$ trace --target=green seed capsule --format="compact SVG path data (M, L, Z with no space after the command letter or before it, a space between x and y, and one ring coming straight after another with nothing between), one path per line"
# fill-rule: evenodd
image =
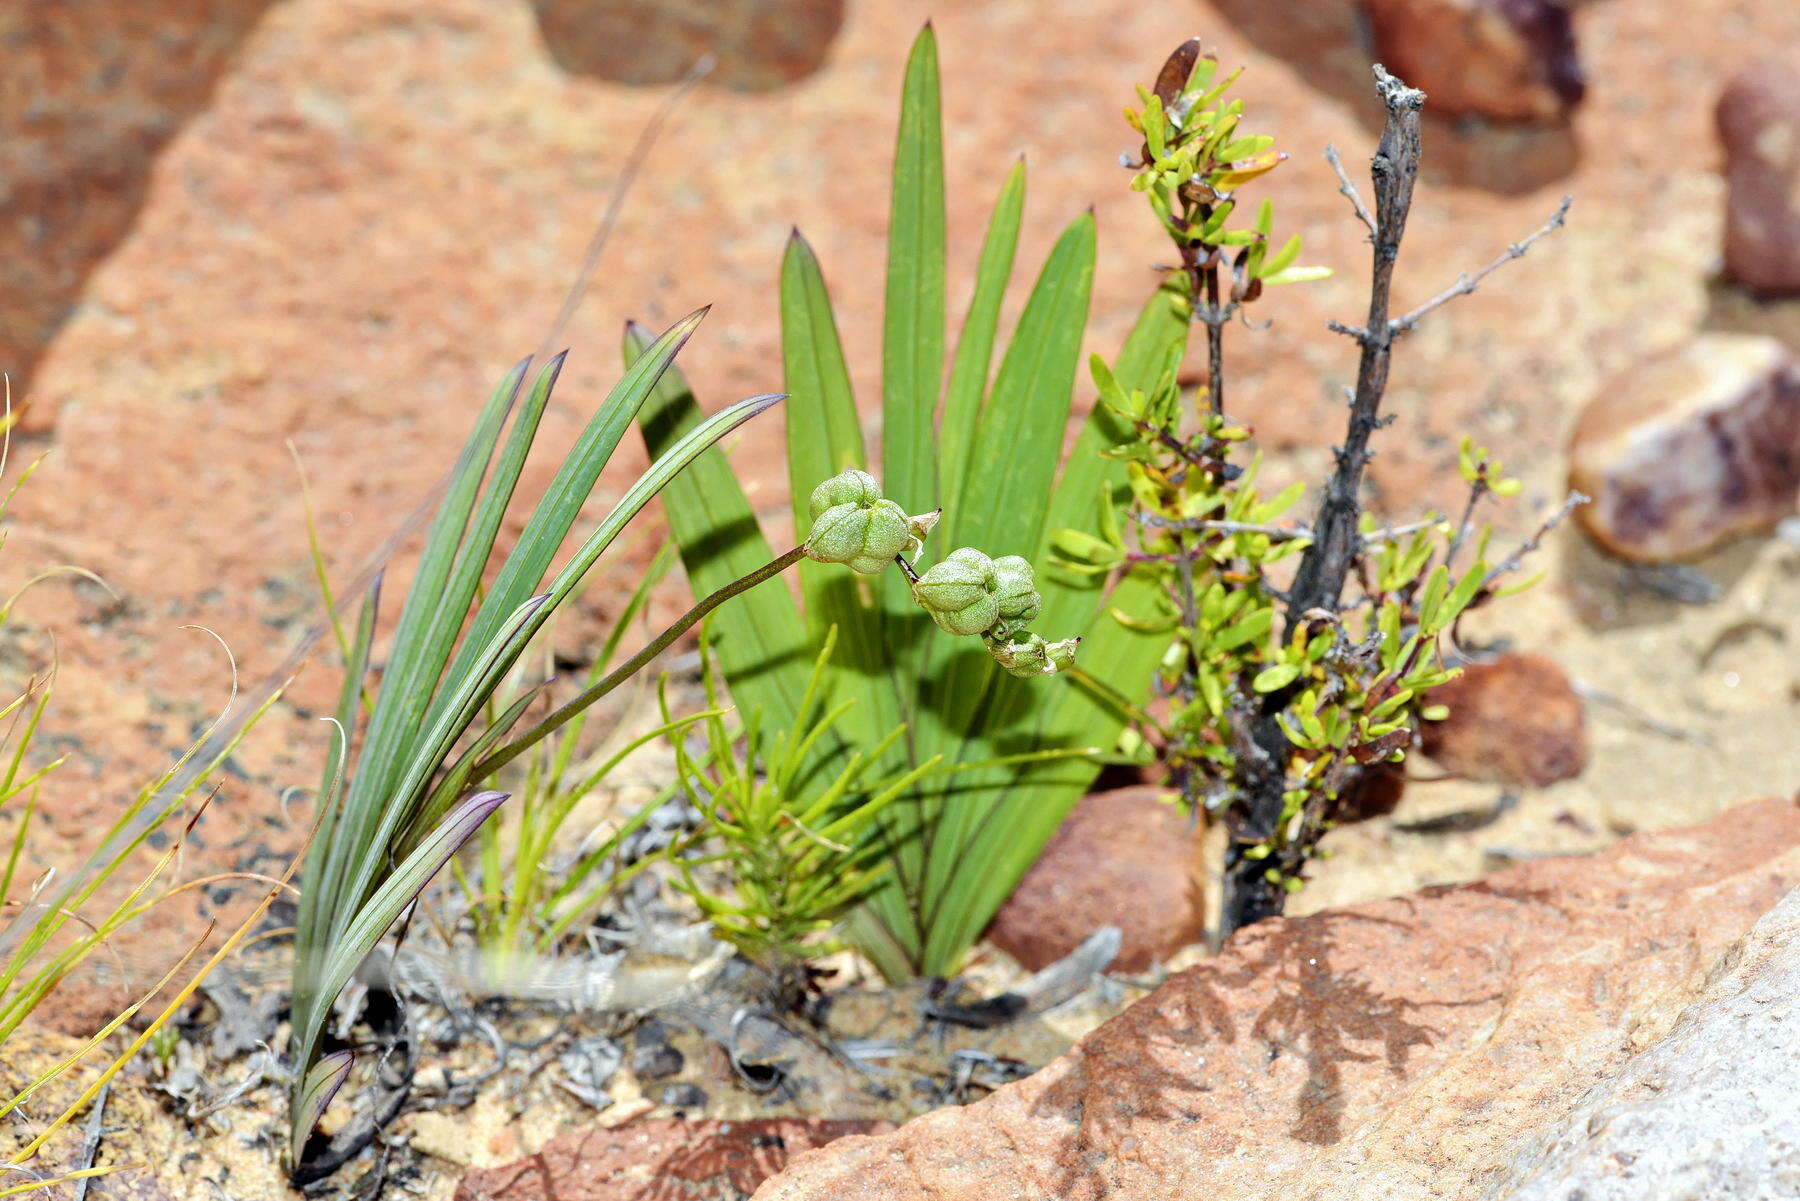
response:
M966 547L958 549L926 571L913 585L914 597L939 627L952 634L964 636L981 634L994 625L1000 618L998 595L1001 581L993 560L978 550Z
M884 498L878 482L870 473L856 469L848 469L818 484L809 498L809 513L816 522L827 510L840 505L850 504L870 509Z
M1035 575L1031 565L1023 556L1002 556L992 561L999 584L996 597L1000 617L1011 621L1027 623L1036 618L1042 607L1041 597L1035 587Z
M906 514L895 502L879 498L871 504L843 503L828 507L819 514L803 548L806 555L818 561L841 563L862 574L879 574L905 549L911 539Z

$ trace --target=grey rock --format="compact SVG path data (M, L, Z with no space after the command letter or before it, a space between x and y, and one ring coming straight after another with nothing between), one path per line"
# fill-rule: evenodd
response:
M623 1047L616 1039L600 1036L578 1039L559 1056L559 1065L564 1077L563 1088L595 1108L604 1108L612 1100L604 1089L623 1061Z
M681 1072L685 1062L681 1052L667 1043L653 1043L638 1046L634 1051L631 1061L631 1071L639 1080L653 1080L667 1078Z
M1800 962L1800 893L1799 889L1774 908L1715 966L1709 986L1664 1036L1587 1094L1556 1130L1522 1158L1512 1182L1490 1195L1510 1201L1677 1201L1726 1197L1738 1201L1784 1201L1800 1196Z

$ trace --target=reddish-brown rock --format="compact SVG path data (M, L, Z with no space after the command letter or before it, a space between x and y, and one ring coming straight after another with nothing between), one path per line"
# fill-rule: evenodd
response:
M1726 153L1727 202L1724 247L1726 270L1737 282L1762 293L1800 292L1800 69L1790 52L1786 57L1762 59L1739 70L1721 96L1717 112L1719 131Z
M681 1197L690 1201L740 1201L800 1152L824 1146L839 1137L891 1130L889 1123L781 1118L738 1121L658 1119L614 1129L595 1127L563 1133L550 1141L540 1152L508 1165L466 1173L455 1194L455 1201L649 1201L653 1198Z
M1508 654L1492 662L1468 665L1457 679L1430 692L1430 702L1444 704L1451 710L1446 720L1422 722L1423 750L1448 771L1466 778L1519 786L1544 786L1579 775L1587 761L1587 747L1583 704L1561 667L1539 655Z
M1214 960L1183 972L1035 1075L966 1108L933 1112L888 1135L849 1139L801 1158L758 1190L757 1201L1050 1201L1205 1197L1217 1201L1328 1196L1337 1201L1439 1201L1483 1196L1535 1139L1556 1129L1594 1087L1668 1032L1747 931L1800 881L1800 802L1770 800L1743 805L1702 826L1631 837L1594 857L1542 860L1468 884L1248 927Z
M1380 61L1406 82L1427 92L1430 110L1443 115L1477 114L1502 120L1545 121L1558 119L1583 98L1586 86L1568 5L1560 0L1366 0Z
M141 0L86 0L79 4L17 4L0 6L0 49L6 65L0 79L0 259L0 370L7 372L25 430L49 428L54 416L54 402L27 404L35 360L80 301L87 275L131 229L144 199L154 158L183 123L205 105L221 72L271 0L186 0L178 4L145 3Z
M1635 364L1603 385L1577 421L1570 447L1570 485L1593 499L1575 512L1583 527L1610 552L1639 561L1668 561L1698 554L1736 535L1768 526L1794 509L1800 490L1800 360L1778 340L1757 335L1712 333L1698 336L1670 353Z
M1141 971L1204 935L1203 867L1200 828L1154 788L1132 788L1084 797L1061 826L1043 854L996 916L987 937L1026 967L1035 971L1069 954L1099 927L1110 925L1122 930L1121 949L1112 966L1122 971Z

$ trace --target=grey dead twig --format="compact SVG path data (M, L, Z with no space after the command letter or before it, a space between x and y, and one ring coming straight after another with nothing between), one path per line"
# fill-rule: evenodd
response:
M77 1170L84 1171L94 1166L105 1131L104 1116L110 1093L110 1081L104 1084L95 1098L85 1127L83 1149L77 1164ZM93 1176L84 1176L77 1181L73 1201L86 1201Z
M1306 546L1285 599L1286 629L1290 636L1316 614L1340 613L1345 586L1367 543L1359 531L1363 511L1361 493L1373 435L1392 419L1382 413L1394 344L1426 317L1459 296L1469 294L1502 265L1524 256L1537 242L1564 225L1571 200L1567 197L1541 228L1509 246L1496 259L1399 317L1392 316L1393 276L1410 213L1422 155L1421 116L1426 97L1378 65L1373 68L1375 90L1385 109L1384 127L1370 165L1374 205L1372 210L1348 175L1334 147L1325 154L1356 217L1369 232L1371 263L1367 312L1360 327L1332 320L1328 327L1353 339L1359 350L1358 372L1349 400L1346 433L1322 493ZM1228 932L1282 911L1286 896L1269 876L1270 864L1245 852L1274 837L1283 820L1287 739L1277 719L1285 698L1278 692L1243 728L1233 747L1246 768L1247 798L1233 832L1226 868L1222 929ZM1484 584L1513 569L1580 502L1572 497L1516 554L1487 577ZM1283 863L1276 874L1297 870L1299 865Z

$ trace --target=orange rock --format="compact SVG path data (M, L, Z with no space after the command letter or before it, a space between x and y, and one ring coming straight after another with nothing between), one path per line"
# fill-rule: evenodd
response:
M733 1121L667 1119L642 1122L617 1130L590 1128L568 1132L551 1140L540 1152L503 1167L471 1171L460 1181L454 1201L634 1201L677 1196L695 1201L734 1201L749 1194L797 1153L826 1145L840 1136L886 1131L892 1125L875 1121L831 1121L786 1118Z
M1402 80L1427 92L1429 109L1441 115L1476 114L1509 121L1554 121L1583 99L1586 87L1567 5L1559 0L1368 0L1367 6L1380 58Z
M630 84L671 83L685 76L699 59L711 55L715 64L707 82L743 91L764 91L803 80L819 68L844 22L844 0L568 0L532 0L549 54L566 70Z
M1603 386L1579 417L1570 445L1570 485L1593 499L1575 512L1582 526L1610 552L1639 561L1668 561L1698 554L1736 535L1764 528L1794 509L1800 490L1800 361L1777 340L1752 334L1702 334L1672 353L1630 367Z
M1140 971L1204 937L1201 828L1163 798L1163 789L1133 788L1083 797L995 918L987 937L1030 970L1037 970L1068 955L1099 927L1110 925L1122 930L1121 949L1112 966L1121 971Z
M1561 668L1542 656L1517 654L1465 668L1461 676L1431 692L1430 701L1448 706L1451 714L1443 721L1421 723L1424 751L1446 769L1465 778L1522 786L1544 786L1579 775L1587 761L1587 749L1583 705Z
M887 1135L850 1138L800 1158L756 1192L756 1201L1098 1201L1102 1198L1206 1198L1217 1201L1316 1196L1348 1201L1481 1197L1536 1141L1558 1131L1589 1093L1662 1037L1707 989L1715 967L1800 880L1800 802L1769 800L1743 805L1702 826L1631 837L1597 856L1536 861L1473 883L1247 927L1214 960L1180 973L1036 1074L964 1108L932 1112Z
M8 5L0 17L0 43L6 47L6 77L0 81L0 121L8 133L0 142L0 359L25 431L46 430L54 423L54 399L37 397L30 385L39 355L83 299L87 276L131 230L148 191L153 160L186 120L205 106L221 73L271 0L195 0L180 4L147 4L140 0L91 0L81 4Z

